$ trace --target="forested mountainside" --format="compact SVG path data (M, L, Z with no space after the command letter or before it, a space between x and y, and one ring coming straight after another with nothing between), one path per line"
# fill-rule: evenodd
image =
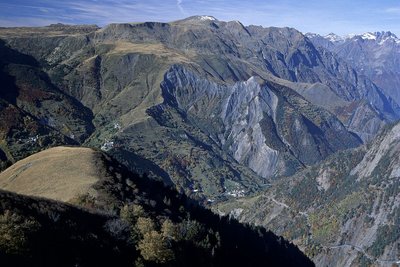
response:
M204 208L172 189L166 187L161 183L132 173L106 154L89 148L69 147L56 147L33 155L15 164L0 175L0 188L14 191L12 192L0 190L0 260L3 266L199 266L315 266L297 247L285 240L262 228L243 225L228 217L221 217Z
M297 174L280 180L268 190L263 193L248 198L244 198L228 203L224 203L218 208L220 212L229 213L243 222L251 222L257 225L261 225L281 235L290 240L294 240L315 262L317 266L366 266L370 265L385 266L392 266L399 262L400 224L400 123L386 128L372 143L355 149L339 152L319 164Z

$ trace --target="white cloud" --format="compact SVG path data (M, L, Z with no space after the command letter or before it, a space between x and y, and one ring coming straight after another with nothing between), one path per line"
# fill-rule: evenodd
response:
M41 26L59 23L61 21L54 19L32 18L22 17L13 17L13 18L6 19L8 18L2 19L0 19L0 26L3 27L17 27L30 26L34 27L37 26Z
M94 0L78 0L60 1L37 0L28 5L9 3L0 3L0 26L19 26L23 25L28 26L41 26L48 25L47 21L71 24L95 24L102 26L112 23L132 22L155 21L167 22L183 18L187 13L183 6L183 0L166 0L162 1L156 0L104 0L100 1ZM11 14L4 17L4 10ZM23 16L25 19L20 20Z
M177 4L178 8L181 13L181 14L185 15L186 13L182 5L183 1L184 0L177 0Z
M385 12L391 14L395 14L400 15L400 7L393 7L385 9Z
M366 31L385 30L390 30L399 35L399 24L400 6L392 5L382 5L378 8L368 6L349 10L345 12L339 12L340 8L335 5L331 4L329 9L318 0L306 0L315 4L296 4L294 0L279 1L275 0L251 0L247 1L237 0L143 0L76 0L60 1L40 0L30 1L0 0L0 26L35 25L47 25L54 22L73 24L95 24L102 26L112 23L154 21L167 22L176 20L193 15L210 15L224 21L238 20L247 25L251 24L267 26L290 26L305 32L317 32L323 34L334 32L338 34L357 33Z

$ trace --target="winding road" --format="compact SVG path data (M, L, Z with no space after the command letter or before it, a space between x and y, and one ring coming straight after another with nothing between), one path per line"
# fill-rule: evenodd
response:
M363 248L353 244L346 244L334 245L330 246L324 245L321 244L322 247L326 249L333 249L350 248L359 252L366 256L369 260L379 263L394 264L400 264L400 259L396 259L384 260L377 258L373 256L367 252ZM311 229L311 226L309 220L309 216L307 212L301 211L296 211L298 210L292 208L285 203L277 200L273 197L269 197L270 200L276 204L295 212L301 215L306 217L307 222L307 226ZM309 235L312 239L312 234L310 231Z

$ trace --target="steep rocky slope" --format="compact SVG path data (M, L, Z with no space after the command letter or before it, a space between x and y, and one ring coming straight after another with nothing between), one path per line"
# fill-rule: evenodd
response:
M400 224L400 185L400 159L399 155L400 143L400 123L387 128L370 144L357 149L340 152L321 163L291 177L283 179L262 194L221 205L218 209L224 212L229 212L242 221L263 225L292 240L306 251L319 266L362 266L373 264L380 266L391 266L399 262Z
M227 217L220 217L202 208L174 190L164 187L162 184L130 172L123 166L104 153L86 148L58 147L36 154L12 166L2 174L0 187L35 196L44 196L57 200L67 200L74 205L53 201L48 199L24 196L0 190L0 260L4 266L133 266L308 266L314 266L312 262L294 246L283 239L261 228L244 226ZM30 189L20 187L21 183L26 183ZM77 175L77 170L82 170L81 174Z
M166 226L191 233L184 224L195 216L186 209L191 201L146 179L130 174L123 165L139 173L161 180L194 199L208 204L234 198L233 202L225 202L217 208L244 221L265 225L297 243L320 265L335 265L342 266L374 264L390 265L398 260L398 154L398 125L378 137L373 144L349 151L364 141L372 140L381 128L399 118L399 106L371 81L334 53L317 46L295 29L281 28L244 27L240 22L223 22L210 17L196 17L169 23L144 23L112 24L100 29L92 25L68 26L59 24L41 28L0 28L0 35L0 110L0 152L1 168L44 148L65 144L85 145L107 151L121 163L115 162L99 151L62 148L54 150L60 157L46 155L51 150L26 159L0 175L0 185L7 189L34 196L48 197L106 211L98 221L106 220L114 236L103 246L114 245L120 237L127 242L115 249L117 257L127 249L135 252L123 259L152 259L146 252L140 257L137 246L130 243L121 208L126 204L140 204L146 211L145 221L156 233L132 231L138 243L143 237L169 241L176 245L174 251L195 247L199 265L219 264L238 247L249 247L228 260L233 265L251 261L252 240L257 246L256 255L263 257L269 241L246 239L249 230L243 230L241 244L232 233L236 226L224 232L226 247L214 258L218 235L228 224L211 215L214 226L203 227L194 222L200 237L191 243L164 232L164 220L171 219L174 223ZM7 220L30 221L43 216L40 206L53 205L23 197L22 202L36 203L28 213L18 204L12 204L17 197L5 194L3 215ZM52 167L62 169L66 154L70 164L85 171L61 176L52 174ZM46 172L32 171L40 165L51 177L32 178ZM172 253L163 246L166 258L187 254ZM92 235L103 236L103 225L95 224L102 229ZM177 260L186 266L191 257ZM7 213L7 209L19 210L15 216ZM138 227L137 213L130 222ZM194 220L206 225L207 220L199 218ZM44 225L55 216L46 216ZM268 188L264 194L255 194L264 188ZM79 218L71 224L81 225ZM260 230L263 237L270 235Z
M340 116L343 122L347 127L358 134L365 140L371 138L385 121L397 118L399 114L398 106L382 94L381 90L364 77L359 75L354 69L328 51L314 47L312 43L299 32L293 29L285 28L266 28L251 26L245 27L239 22L223 22L216 20L202 20L197 17L192 17L185 20L167 24L156 23L111 25L103 29L96 35L97 39L109 41L116 40L124 40L138 42L152 42L161 43L184 52L186 56L197 54L196 62L214 76L227 81L236 81L246 79L255 73L261 76L261 72L265 71L277 77L293 82L320 83L328 86L331 94L336 95L341 99L350 102L345 105L331 111L338 115L342 115L344 108L351 116ZM310 101L319 104L314 97L308 94Z
M158 178L199 199L211 201L216 199L247 194L258 190L272 178L282 175L291 175L296 171L316 162L339 150L354 147L361 143L360 138L367 141L385 124L398 118L398 108L374 85L328 51L316 49L311 42L298 31L287 28L244 27L241 23L191 17L185 20L168 23L111 24L101 29L93 26L76 26L54 25L42 28L0 29L0 35L9 54L18 54L33 60L51 86L52 92L62 92L64 98L75 100L76 106L67 109L77 111L70 116L62 113L62 117L72 118L64 122L60 117L53 120L60 124L49 125L47 113L55 113L51 106L31 107L19 102L14 104L38 119L42 125L50 126L59 133L89 146L102 148L135 170Z
M307 35L315 45L324 47L338 55L349 63L360 73L367 76L389 96L399 104L400 102L400 81L399 77L400 71L399 65L400 61L400 40L394 33L388 32L372 32L344 37L339 37L332 39L327 36L323 36L312 34Z
M345 127L330 113L309 103L299 95L288 88L280 85L252 77L246 81L233 84L233 86L214 83L182 67L174 66L166 75L161 87L165 101L161 107L173 106L186 115L188 120L195 124L241 164L248 166L262 177L270 177L276 175L287 175L303 166L312 164L332 153L339 150L358 145L359 142L356 137L346 131Z

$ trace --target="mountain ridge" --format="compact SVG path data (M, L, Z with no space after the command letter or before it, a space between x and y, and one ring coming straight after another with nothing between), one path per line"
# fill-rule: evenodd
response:
M123 202L137 202L151 210L160 208L182 214L178 206L166 207L168 202L159 191L151 200L143 192L150 190L153 179L167 184L183 195L206 206L223 207L235 217L265 225L296 242L319 264L333 264L337 258L344 264L362 264L394 256L395 250L387 250L398 240L387 238L387 233L395 233L396 211L386 212L395 206L397 169L393 177L385 172L395 165L395 156L388 161L386 155L396 155L394 150L383 150L386 154L376 159L382 166L371 163L367 155L368 146L377 147L383 136L375 134L400 118L400 108L387 92L374 83L374 78L332 50L336 46L323 47L293 28L246 26L237 21L225 22L202 16L168 23L154 22L111 24L101 28L89 25L79 26L56 25L40 28L0 28L0 80L5 86L0 89L0 116L6 123L0 125L0 152L1 168L46 148L61 145L80 145L104 150L119 161L112 161L113 170L103 169L109 175L99 182L88 174L83 197L74 198L80 187L65 192L64 201L77 201L79 205L104 208L111 213L118 213ZM130 171L138 174L135 181L147 189L137 191L114 170ZM27 166L28 178L30 165L16 163L17 173ZM160 236L160 221L154 233L148 237ZM213 230L208 237L213 242L218 239ZM359 40L368 45L373 45L373 40ZM109 162L106 157L101 156L101 162ZM349 244L358 245L354 252ZM338 203L332 208L324 204ZM379 174L390 177L380 180ZM166 257L172 255L167 248ZM97 150L97 155L107 155ZM47 179L37 179L45 184ZM4 211L7 221L10 215ZM347 252L352 257L344 258Z
M322 36L310 34L308 36L313 43L317 46L321 46L333 52L347 61L359 72L368 77L381 88L389 96L398 103L400 100L398 90L399 86L398 75L399 71L398 67L400 46L400 40L396 35L389 31L382 31L380 32L369 32L359 35L353 35L346 38L342 38L337 42L332 42Z
M84 145L102 148L142 173L146 172L166 182L175 184L178 189L207 200L215 200L221 193L225 197L234 191L251 193L268 184L269 179L291 174L307 165L313 164L338 150L361 144L355 133L364 141L371 139L381 126L397 118L399 109L374 84L360 76L344 62L325 50L318 50L302 33L290 28L265 28L254 26L246 27L235 21L204 20L196 24L192 18L187 21L179 21L168 23L139 23L111 24L100 29L94 26L72 26L58 25L41 29L25 29L11 35L7 29L0 30L0 37L5 40L5 53L18 53L32 58L54 86L89 111L84 121L66 121L54 129L60 133L78 137L77 130L83 129ZM279 95L278 106L272 109L261 102L254 106L258 111L252 122L244 117L239 121L231 117L218 118L222 108L214 101L212 107L216 116L211 124L198 111L207 109L204 100L192 95L186 107L179 106L182 92L188 90L182 86L204 86L212 91L218 88L219 99L230 98L232 104L238 108L238 100L243 105L253 103L250 98L253 90L259 91L259 95ZM242 135L249 140L255 140L269 152L265 159L249 148L234 139ZM238 87L244 88L246 93L239 97L220 92ZM260 88L245 82L252 76L269 85ZM18 100L17 104L35 114L42 111L33 105L22 106ZM321 104L321 89L324 93L327 105ZM140 167L132 159L148 162ZM203 78L202 82L185 83ZM176 93L171 100L168 91ZM230 123L236 123L236 128L230 128ZM50 124L47 119L38 123ZM343 142L335 136L343 136ZM178 148L171 152L170 146ZM302 135L301 141L295 141ZM249 110L249 115L256 110Z

